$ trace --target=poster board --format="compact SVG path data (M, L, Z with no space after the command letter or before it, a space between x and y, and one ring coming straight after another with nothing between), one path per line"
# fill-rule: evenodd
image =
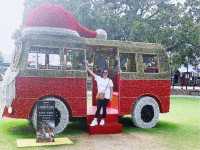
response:
M37 104L37 123L36 138L36 142L40 143L43 142L54 142L54 138L55 134L54 135L55 123L55 101L38 101Z

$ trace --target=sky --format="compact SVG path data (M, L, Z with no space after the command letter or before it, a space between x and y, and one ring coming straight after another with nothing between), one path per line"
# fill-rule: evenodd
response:
M0 2L0 19L1 17L0 26L0 52L2 52L4 57L6 61L9 61L14 48L14 41L11 37L13 33L14 33L16 29L20 29L19 28L22 23L22 17L24 8L23 3L24 5L24 0L4 0ZM178 2L182 2L185 0L171 0L173 1Z
M16 31L15 30L19 28L22 23L22 18L24 7L23 9L24 0L2 0L0 6L0 19L1 17L0 26L0 50L3 54L6 60L9 59L12 52L14 48L14 40L11 39L12 34Z

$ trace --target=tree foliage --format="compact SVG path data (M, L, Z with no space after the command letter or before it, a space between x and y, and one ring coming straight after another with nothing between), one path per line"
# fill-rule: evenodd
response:
M177 3L173 3L169 0L32 0L30 1L26 1L25 4L24 18L26 18L27 13L33 8L43 3L47 3L59 4L63 5L66 9L71 10L81 23L82 24L92 29L102 28L106 30L108 34L109 39L120 40L125 40L138 41L160 43L166 48L166 50L171 52L173 63L178 65L183 64L189 62L193 64L198 64L200 61L200 24L199 26L200 18L200 0L186 0L184 4Z

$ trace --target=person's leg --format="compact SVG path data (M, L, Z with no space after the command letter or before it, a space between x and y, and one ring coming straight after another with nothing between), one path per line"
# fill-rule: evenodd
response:
M105 124L105 120L107 113L107 109L106 111L107 105L109 101L108 99L104 99L102 106L103 107L103 111L102 118L100 122L100 125L104 125Z
M97 102L97 109L95 115L95 117L92 121L90 125L90 126L94 126L98 125L99 119L101 117L100 114L101 106L101 102L99 99Z
M109 100L108 99L104 99L103 105L102 108L103 106L103 111L102 118L104 118L105 120L107 113L107 107Z
M95 115L96 118L100 118L102 116L100 114L101 108L103 104L103 100L98 100L97 103L97 109Z
M97 109L95 115L95 117L91 123L90 126L94 126L98 125L101 119L101 114L100 113L103 102L103 100L98 100L97 103Z

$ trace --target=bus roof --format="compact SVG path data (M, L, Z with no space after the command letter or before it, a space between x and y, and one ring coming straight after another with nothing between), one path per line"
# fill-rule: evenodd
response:
M127 41L111 40L107 40L91 39L85 38L85 41L86 45L96 47L110 47L119 48L119 51L136 52L141 52L141 51L145 53L152 52L156 52L163 49L163 46L162 48L161 44L152 43L138 42Z
M74 32L68 31L70 30L60 28L40 27L34 27L32 28L28 28L23 30L22 33L22 37L23 39L32 40L30 39L35 40L39 42L41 42L44 40L48 40L60 43L72 43L80 45L84 45L87 47L98 47L113 48L117 48L119 51L124 52L131 52L150 53L159 53L157 52L163 50L161 44L154 43L138 42L127 41L113 40L104 40L92 38L86 38L80 37Z

